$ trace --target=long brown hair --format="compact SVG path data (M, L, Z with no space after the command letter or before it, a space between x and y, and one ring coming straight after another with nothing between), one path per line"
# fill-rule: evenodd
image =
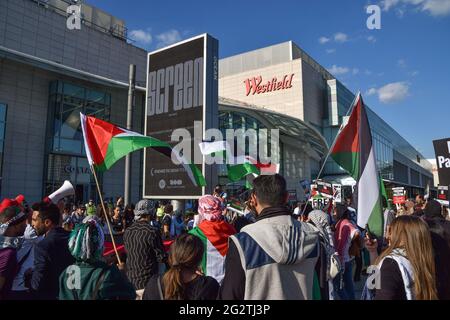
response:
M435 264L431 236L426 223L419 218L414 216L403 215L395 218L390 226L389 247L377 258L376 265L384 258L391 254L393 250L399 248L405 250L407 258L411 264L414 275L414 289L415 299L420 300L433 300L437 299L436 281L435 274Z
M164 300L181 300L185 299L185 284L182 280L182 271L184 270L194 272L197 270L201 262L205 250L203 242L196 236L189 234L181 234L171 246L170 250L169 261L170 268L163 277L164 295Z

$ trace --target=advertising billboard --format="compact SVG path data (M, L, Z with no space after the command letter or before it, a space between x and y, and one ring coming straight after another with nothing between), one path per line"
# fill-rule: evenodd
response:
M214 188L217 178L214 165L205 165L203 157L200 152L198 144L204 140L205 130L218 127L218 41L207 34L201 35L149 53L147 69L147 91L145 113L145 134L169 143L172 147L176 147L180 142L187 143L191 147L179 149L181 155L201 170L206 179L207 187L197 186L192 182L183 166L172 161L157 151L147 148L144 153L143 197L161 199L194 199L199 197Z

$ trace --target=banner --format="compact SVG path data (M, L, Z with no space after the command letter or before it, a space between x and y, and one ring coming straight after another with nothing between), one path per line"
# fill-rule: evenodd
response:
M205 138L205 130L218 127L218 41L207 34L204 34L149 53L148 57L147 90L145 114L145 134L168 143L173 147L183 144L188 146L178 151L201 171L206 180L206 187L194 186L183 167L152 149L145 149L144 158L143 197L161 199L194 199L211 192L217 182L216 166L206 165L198 146Z
M332 199L333 197L333 193L332 184L321 181L316 181L317 188L317 192L322 196L326 198Z
M320 195L321 194L316 194L315 196L311 197L309 201L310 201L312 208L316 210L323 210L328 204L331 199L332 198L327 198Z
M437 200L446 201L450 200L449 199L449 186L445 186L439 185L438 187L438 191Z
M450 185L450 138L446 138L448 139L435 140L433 143L435 151L437 170L438 170L439 182L440 185L446 186Z
M445 186L439 185L438 188L438 192L436 200L442 205L447 206L449 206L449 200L450 196L449 191L449 186Z
M339 184L333 184L332 187L333 193L333 197L334 203L340 204L341 202L342 204L342 186Z
M402 204L406 202L406 193L404 187L394 187L396 188L392 188L393 194L393 203L397 205L398 204Z
M300 181L301 190L303 191L304 200L305 200L309 199L311 192L311 185L309 180L305 179L304 179Z

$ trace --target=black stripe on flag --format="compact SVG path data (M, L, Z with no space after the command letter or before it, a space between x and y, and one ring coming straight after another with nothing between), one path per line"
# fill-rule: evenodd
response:
M358 103L360 108L359 135L359 154L360 152L359 177L360 178L363 173L369 157L372 146L372 139L370 127L366 111L363 100L360 94Z

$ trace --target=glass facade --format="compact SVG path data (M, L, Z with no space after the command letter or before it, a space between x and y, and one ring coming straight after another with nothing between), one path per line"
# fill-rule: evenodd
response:
M383 179L392 180L394 179L393 170L393 149L392 145L389 140L380 134L372 130L372 141L375 152L376 161L382 177Z
M44 186L44 190L45 194L49 194L60 186L66 179L71 181L76 190L76 201L86 200L89 198L95 199L96 197L94 180L91 176L85 154L79 114L81 112L87 115L91 115L108 121L110 117L111 102L111 98L110 94L103 92L86 88L61 81L55 81L50 83L49 109L47 125L47 147L47 162ZM100 174L99 178L100 184L102 179Z
M7 108L6 104L4 104L0 103L0 195L1 193L1 189L3 168L3 164L4 144L5 138L6 124L6 120Z

